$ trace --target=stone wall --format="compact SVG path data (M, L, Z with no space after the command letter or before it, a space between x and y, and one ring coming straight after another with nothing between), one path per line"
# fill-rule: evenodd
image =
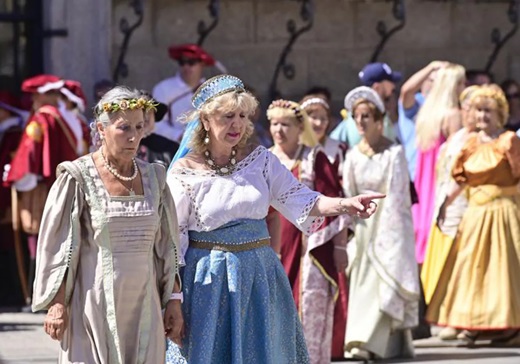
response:
M288 59L296 68L296 78L287 81L282 75L278 83L280 91L288 98L299 98L306 89L313 85L324 85L330 87L337 108L348 90L357 85L357 73L370 58L380 38L375 29L378 20L383 20L391 28L396 22L391 13L392 2L378 0L315 0L315 26L297 41ZM490 38L492 28L497 27L505 34L511 27L507 15L508 2L498 0L491 2L470 0L442 1L408 0L406 4L406 27L389 40L379 59L408 76L435 58L460 63L469 68L484 68L493 48ZM206 40L204 46L222 62L230 72L242 78L265 98L278 58L289 37L286 27L287 20L294 19L298 25L302 24L299 14L300 2L285 0L222 0L220 10L221 18L217 27ZM173 74L177 66L168 57L166 48L173 43L197 42L197 22L202 19L209 22L208 0L147 0L144 23L133 35L127 57L130 75L121 82L136 86L150 88L160 80ZM520 78L520 31L503 49L492 69L498 81L508 77ZM117 28L119 19L125 15L132 20L132 14L127 1L120 0L114 3L112 22L112 67L115 62L122 36ZM208 76L214 74L216 70L208 70Z
M379 40L376 30L377 20L384 20L390 28L396 23L391 14L392 3L384 0L315 0L315 18L313 28L298 40L288 59L295 66L296 76L292 81L279 77L278 88L288 98L298 99L307 88L314 85L327 85L333 93L335 110L340 108L345 93L357 84L357 73L370 58ZM406 0L406 26L388 42L379 59L408 76L432 60L443 59L460 63L469 68L483 68L493 48L490 38L491 30L497 26L504 35L511 27L507 15L508 2L503 0L454 0L450 1ZM46 13L44 19L46 29L67 28L69 33L66 38L48 38L45 45L45 71L63 76L79 79L84 85L86 94L91 102L92 86L98 79L112 77L122 39L119 24L121 18L126 17L131 24L136 18L127 0L45 0ZM289 37L286 27L288 19L294 19L298 26L302 24L299 14L300 3L293 0L221 0L220 23L203 45L234 74L256 89L264 101L278 58ZM158 81L175 73L177 65L168 58L167 47L171 44L194 42L198 39L197 22L202 19L209 23L208 0L145 0L144 23L133 34L126 58L129 69L129 76L119 82L150 90ZM520 31L504 47L492 69L498 81L510 76L520 81ZM4 74L10 67L9 34L1 31L0 44L2 51L1 64ZM218 72L214 69L208 69L207 77Z

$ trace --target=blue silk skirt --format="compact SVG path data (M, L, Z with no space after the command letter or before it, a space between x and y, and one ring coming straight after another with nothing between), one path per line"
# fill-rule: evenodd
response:
M186 333L182 349L168 340L166 363L173 364L183 363L198 364L206 363L261 364L304 364L309 362L305 341L288 279L282 265L271 247L265 246L236 252L192 248L190 245L185 256L186 264L182 271L184 302L182 306L186 328ZM229 223L218 229L210 232L189 232L190 241L210 242L234 245L246 244L268 238L269 234L264 220L245 219Z

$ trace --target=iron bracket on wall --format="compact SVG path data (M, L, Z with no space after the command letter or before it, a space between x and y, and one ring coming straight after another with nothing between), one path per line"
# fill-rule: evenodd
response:
M510 23L513 24L513 28L503 37L501 35L500 30L496 27L492 29L491 36L491 40L495 46L489 58L484 71L490 72L491 69L502 48L507 41L517 32L518 28L518 20L519 16L520 0L510 0L509 7L507 12L508 18Z
M311 30L313 26L314 16L314 2L311 0L296 0L302 3L300 10L300 16L304 23L307 23L298 29L297 30L295 21L292 19L288 20L287 25L287 30L290 35L288 42L281 53L272 78L269 89L269 94L270 100L275 100L281 96L277 86L279 76L281 71L288 80L292 80L295 76L296 72L294 65L287 62L287 58L291 51L294 44L301 35Z
M128 75L128 66L124 60L127 52L130 39L133 33L142 23L144 15L143 0L131 0L130 5L133 9L137 19L134 24L130 25L128 21L125 17L121 18L119 25L119 29L124 35L123 41L121 46L119 55L113 75L113 81L117 83L119 76L126 78Z
M379 43L375 49L371 57L370 62L376 62L386 43L395 33L404 28L406 20L406 14L404 0L393 0L392 13L394 18L400 22L395 26L389 30L387 30L387 27L384 21L378 21L376 28L377 32L381 38Z
M208 8L211 18L213 19L210 25L208 27L203 20L200 20L197 27L197 32L199 36L197 43L201 47L207 37L214 29L218 25L220 12L220 0L210 0L210 3L208 4Z

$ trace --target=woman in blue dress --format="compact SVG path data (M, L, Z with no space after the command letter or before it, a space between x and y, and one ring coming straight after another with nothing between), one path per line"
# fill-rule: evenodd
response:
M309 363L308 353L287 276L275 252L271 247L265 218L271 205L307 235L315 231L323 221L323 216L347 214L368 218L375 212L377 205L373 200L385 196L378 194L361 195L351 198L329 198L311 190L296 180L274 155L262 146L252 146L247 142L254 130L249 118L257 107L258 101L245 90L241 80L231 75L220 75L208 80L199 87L192 100L195 111L187 116L188 125L180 148L168 173L167 181L175 201L180 229L182 275L184 300L182 305L185 325L184 337L181 349L170 341L167 356L167 363L283 363Z

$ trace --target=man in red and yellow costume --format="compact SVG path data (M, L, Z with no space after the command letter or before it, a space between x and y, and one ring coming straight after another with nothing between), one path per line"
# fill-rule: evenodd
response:
M55 180L55 173L57 165L62 162L74 160L80 156L79 152L83 146L83 140L79 139L59 110L62 95L59 90L64 86L64 81L53 75L40 75L25 80L22 84L22 91L31 93L33 101L32 113L25 128L18 148L9 168L6 168L7 172L4 184L14 188L17 192L16 200L12 204L20 206L13 215L13 227L19 235L19 225L28 236L28 246L30 259L28 280L21 285L25 285L24 293L27 303L30 303L32 281L34 277L37 237L44 205L50 187Z

